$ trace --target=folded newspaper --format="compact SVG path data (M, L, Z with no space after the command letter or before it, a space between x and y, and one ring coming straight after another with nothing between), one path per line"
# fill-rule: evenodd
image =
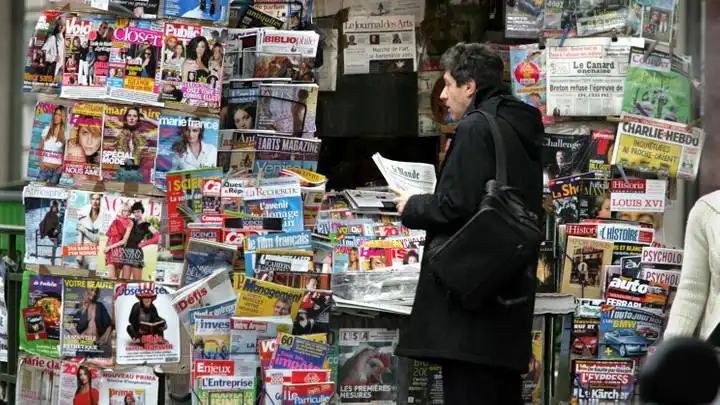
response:
M412 194L422 194L433 193L437 179L434 165L422 163L404 162L395 161L383 158L378 152L371 157L390 187Z

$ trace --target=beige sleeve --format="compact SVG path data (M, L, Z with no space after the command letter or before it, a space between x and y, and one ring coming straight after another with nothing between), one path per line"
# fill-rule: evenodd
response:
M689 213L684 244L684 256L679 285L673 304L664 337L679 336L692 336L696 329L704 313L709 290L710 278L708 238L706 232L706 224L717 217L717 212L701 198L693 207Z

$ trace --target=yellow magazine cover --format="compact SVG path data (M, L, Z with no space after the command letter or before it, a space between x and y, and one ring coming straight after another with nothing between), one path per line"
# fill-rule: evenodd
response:
M236 274L233 281L233 288L236 294L239 298L237 304L235 316L281 316L290 315L292 319L295 319L301 302L304 295L304 290L284 286L277 284L248 277L242 274Z

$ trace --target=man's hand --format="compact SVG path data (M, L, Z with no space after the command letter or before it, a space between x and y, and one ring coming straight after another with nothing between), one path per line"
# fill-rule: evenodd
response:
M397 195L393 200L396 206L398 212L402 215L405 208L407 202L411 195L411 194L393 187L390 187L389 190Z

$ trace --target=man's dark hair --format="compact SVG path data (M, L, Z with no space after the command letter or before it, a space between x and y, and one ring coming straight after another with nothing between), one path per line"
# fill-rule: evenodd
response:
M131 206L131 212L140 211L143 213L145 212L142 202L138 201Z
M503 84L504 74L504 64L502 60L492 48L487 45L478 43L466 43L460 42L447 50L443 55L441 59L441 66L443 70L449 72L458 85L462 85L467 83L472 79L476 84L478 89L482 88L499 86Z

